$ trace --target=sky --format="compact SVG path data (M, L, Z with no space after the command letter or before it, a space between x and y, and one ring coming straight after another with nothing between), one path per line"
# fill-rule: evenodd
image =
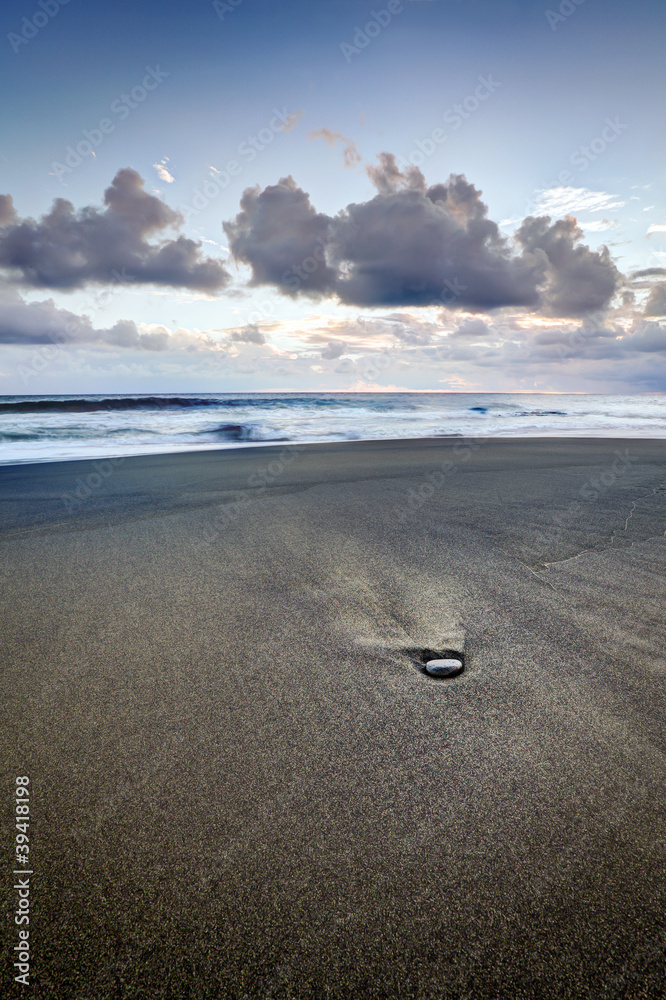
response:
M0 140L0 394L379 390L666 392L665 8L661 0L563 0L550 6L538 0L198 0L188 5L165 0L16 0L2 8L0 84L4 96Z

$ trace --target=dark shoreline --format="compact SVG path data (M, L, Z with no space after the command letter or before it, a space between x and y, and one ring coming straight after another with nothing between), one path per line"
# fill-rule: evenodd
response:
M106 478L97 461L1 466L4 619L0 636L3 766L8 788L19 774L30 774L33 864L31 934L35 996L43 1000L164 997L398 1000L659 997L664 984L666 636L664 621L666 445L661 439L435 439L269 447L131 457L116 464ZM426 678L419 669L418 650L464 650L465 671L449 681ZM10 955L17 929L6 922L2 945Z

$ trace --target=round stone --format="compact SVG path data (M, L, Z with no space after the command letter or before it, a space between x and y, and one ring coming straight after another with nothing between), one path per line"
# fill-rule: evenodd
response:
M447 677L454 676L462 671L463 665L462 660L451 658L437 659L429 660L426 664L425 669L428 674L438 677Z

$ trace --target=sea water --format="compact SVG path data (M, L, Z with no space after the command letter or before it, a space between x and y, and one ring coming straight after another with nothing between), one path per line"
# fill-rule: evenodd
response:
M43 396L0 396L0 463L11 463L125 456L140 454L243 447L283 443L447 437L569 436L573 437L666 438L666 395L510 394L486 393L300 393L269 393Z

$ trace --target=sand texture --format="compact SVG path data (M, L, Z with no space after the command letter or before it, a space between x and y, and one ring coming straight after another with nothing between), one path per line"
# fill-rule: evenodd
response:
M3 786L12 790L16 774L30 774L32 826L31 995L40 1000L361 999L418 1000L660 997L664 995L666 931L665 447L657 441L445 439L237 450L129 459L96 471L90 462L0 467L3 617L0 636ZM464 651L465 671L449 681L425 677L417 657L426 649ZM16 944L15 926L4 922L3 955ZM12 798L3 796L4 829L12 830Z

